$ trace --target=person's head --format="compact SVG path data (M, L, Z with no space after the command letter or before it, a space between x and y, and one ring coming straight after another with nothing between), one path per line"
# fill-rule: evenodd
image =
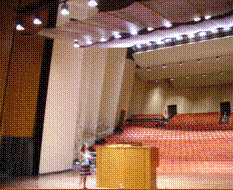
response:
M86 152L88 149L88 145L85 143L82 145L81 152Z

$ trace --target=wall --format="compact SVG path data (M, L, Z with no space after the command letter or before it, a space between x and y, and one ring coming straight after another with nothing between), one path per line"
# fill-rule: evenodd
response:
M124 108L126 109L126 118L129 111L129 106L131 94L135 76L135 68L136 66L133 60L127 59L126 60L125 67L124 69L123 78L122 80L120 93L118 106L117 111L116 123L115 124L116 126L119 122L120 114L121 113L121 109Z
M151 82L153 83L145 82L139 79L136 79L131 99L131 114L149 114L158 113L167 116L167 106L173 104L177 104L177 109L178 113L190 113L213 112L220 112L220 102L227 101L231 101L231 107L233 110L233 84L229 84L212 86L201 87L185 88L176 88L172 87L168 81L164 81L159 83Z
M123 76L123 72L125 67L126 55L126 49L117 48L115 49L109 49L108 52L105 70L104 77L103 88L102 92L101 99L99 114L99 118L98 120L101 125L104 129L109 131L113 131L115 124L117 113L119 98L121 87Z
M81 66L83 59L83 50L73 48L72 41L66 40L57 40L54 41L53 52L49 80L48 91L46 103L46 107L42 142L39 173L44 173L60 171L70 169L72 168L74 146L77 121L79 98L79 89L81 70Z
M128 119L131 115L136 114L142 114L143 112L142 108L144 103L146 90L146 81L145 81L141 79L136 75L134 81L132 89L132 92L129 105L129 111L127 115Z

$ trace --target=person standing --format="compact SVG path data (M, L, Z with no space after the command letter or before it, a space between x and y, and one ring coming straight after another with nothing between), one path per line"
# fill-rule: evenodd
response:
M83 189L87 189L86 184L87 176L90 175L91 175L90 168L90 163L91 155L89 151L88 152L88 148L87 144L83 144L79 155L79 160L81 163L80 174L81 176L80 181L80 185L83 184Z

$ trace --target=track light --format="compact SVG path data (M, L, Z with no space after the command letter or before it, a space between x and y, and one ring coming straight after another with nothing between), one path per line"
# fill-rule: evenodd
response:
M26 29L23 27L21 19L18 19L16 22L16 30L21 31Z
M121 38L121 36L119 32L115 32L114 35L115 38L117 39Z
M154 28L152 27L148 27L147 30L150 31L154 30Z
M167 22L163 25L167 28L168 28L172 27L172 23L171 22Z
M66 2L64 2L61 7L61 14L64 15L69 15L70 11L69 13L68 4L67 6Z
M106 42L107 40L107 39L103 37L99 40L102 42Z
M197 17L193 19L195 20L193 21L197 22L201 20L201 18L199 17Z
M201 31L200 33L199 31L199 36L202 37L206 36L207 34L207 32L205 31Z
M43 23L42 22L40 18L38 13L37 12L34 18L33 22L35 25L39 25Z
M207 20L211 18L211 16L210 15L206 15L204 18Z
M130 32L132 36L133 35L137 35L138 34L137 30L133 29L135 30L133 30Z
M77 48L81 46L79 45L77 40L75 40L75 42L73 44L74 47Z
M90 45L94 43L90 40L86 40L88 41L86 42L89 46Z
M91 7L96 7L98 4L96 0L89 0L88 5Z

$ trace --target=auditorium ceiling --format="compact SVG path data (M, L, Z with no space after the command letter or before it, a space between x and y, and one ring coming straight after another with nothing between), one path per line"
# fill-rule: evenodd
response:
M197 85L202 86L214 84L223 84L232 82L233 62L233 39L232 35L233 19L233 0L127 0L123 5L121 0L99 0L100 4L96 7L88 7L87 0L70 0L66 2L69 6L70 14L65 16L59 14L58 18L57 27L52 29L43 29L38 34L51 38L69 39L77 41L81 48L95 47L104 48L133 48L144 44L165 42L170 39L177 41L181 38L188 38L193 34L198 35L202 32L213 34L217 31L226 31L230 28L230 35L198 41L189 41L189 43L159 48L149 52L133 53L133 58L138 66L136 71L137 75L147 81L156 80L166 80L175 79L170 82L177 86L190 86ZM220 56L220 60L215 58ZM162 68L165 63L166 68Z

